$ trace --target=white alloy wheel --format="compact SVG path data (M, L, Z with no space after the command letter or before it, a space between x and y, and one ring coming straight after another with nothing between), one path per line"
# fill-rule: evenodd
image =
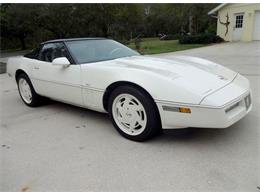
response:
M146 112L141 102L135 97L129 94L119 94L114 100L112 106L112 114L115 122L121 130L125 133L129 135L134 136L141 134L145 129L147 124L147 117Z
M20 78L18 83L19 91L23 100L27 103L30 104L32 101L32 92L30 86L27 81L23 78Z

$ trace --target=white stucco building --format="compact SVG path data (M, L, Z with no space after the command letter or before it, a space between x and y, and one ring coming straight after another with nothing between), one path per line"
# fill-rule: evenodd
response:
M228 41L245 41L260 40L260 4L244 4L246 3L234 4L224 3L211 10L208 14L212 16L217 18L217 34L225 40Z

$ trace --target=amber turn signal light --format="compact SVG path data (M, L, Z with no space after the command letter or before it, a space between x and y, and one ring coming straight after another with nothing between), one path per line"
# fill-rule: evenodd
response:
M179 108L179 112L184 113L191 113L191 110L189 108L181 107Z

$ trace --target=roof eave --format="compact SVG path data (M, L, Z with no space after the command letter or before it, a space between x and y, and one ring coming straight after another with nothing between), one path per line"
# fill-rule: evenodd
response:
M208 15L211 15L215 13L222 8L227 5L227 3L223 3L221 4L210 11L209 10Z

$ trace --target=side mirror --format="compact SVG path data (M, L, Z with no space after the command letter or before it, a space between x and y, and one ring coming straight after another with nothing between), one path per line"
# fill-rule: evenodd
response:
M65 57L58 57L60 58L56 58L52 61L52 65L59 65L65 67L69 67L70 65L70 64L69 60Z

